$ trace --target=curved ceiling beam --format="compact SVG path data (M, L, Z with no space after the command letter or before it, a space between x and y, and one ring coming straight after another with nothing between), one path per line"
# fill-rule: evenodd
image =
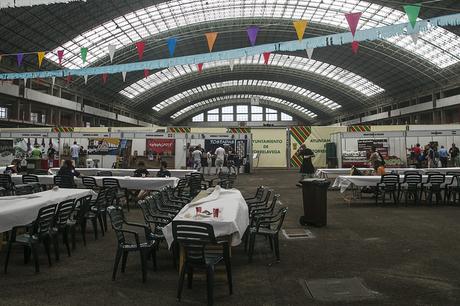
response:
M188 106L172 115L171 117L174 122L179 122L191 117L200 112L217 107L222 106L245 104L251 104L254 98L262 105L272 107L287 113L304 121L310 122L315 117L313 113L300 105L278 98L270 96L261 95L239 94L234 95L220 96L204 100Z
M266 66L262 55L253 56L233 61L235 65L264 65L269 68L272 66L281 67L290 70L298 70L311 73L326 79L330 82L340 83L341 87L345 90L354 92L364 97L371 97L384 92L384 89L373 83L365 78L345 69L332 65L303 57L280 54L272 54ZM195 74L199 71L196 65L181 65L162 70L136 82L125 88L119 93L130 99L134 99L142 95L152 89L159 86L164 83L174 81L178 78L190 74ZM229 67L229 61L219 61L204 64L203 69L222 67Z
M344 14L352 11L363 12L358 30L404 22L408 21L406 14L398 10L364 1L357 0L311 1L296 1L282 0L270 2L259 0L251 0L245 1L243 6L239 1L232 2L221 0L217 0L204 3L200 0L175 0L161 3L137 10L106 22L83 33L47 54L48 59L57 62L56 50L63 49L72 56L66 58L66 67L75 68L86 66L98 61L107 55L107 49L110 44L119 47L131 45L135 42L153 37L163 32L178 28L187 27L208 22L238 19L268 18L272 20L294 20L303 19L313 23L329 25L343 30L348 28ZM436 27L420 34L420 43L416 47L409 36L394 37L386 40L428 61L439 68L444 68L460 61L460 37L449 31L439 27ZM80 59L80 50L83 46L89 48L91 60L83 65Z

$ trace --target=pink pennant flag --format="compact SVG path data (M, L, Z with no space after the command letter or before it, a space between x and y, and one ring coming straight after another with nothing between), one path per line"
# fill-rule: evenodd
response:
M354 38L356 32L357 26L359 22L360 18L362 14L361 12L356 12L358 13L351 13L345 14L346 19L348 23L350 30Z
M145 47L145 42L139 41L141 42L136 42L136 47L138 52L139 60L142 60Z
M23 59L24 55L23 53L18 53L17 56L17 62L19 68L22 64Z
M264 52L263 54L264 60L264 64L268 64L268 63L270 56L270 52Z
M147 78L150 74L150 70L148 69L144 69L144 78Z
M108 73L103 73L102 76L102 83L105 85L108 79Z
M203 63L199 63L198 65L197 63L198 68L198 72L201 73L203 68Z
M353 41L352 44L352 50L353 54L357 54L358 52L359 46L359 42L357 41Z
M71 75L67 75L66 80L67 84L71 84L70 83L72 80L72 76Z
M60 65L62 65L62 61L64 54L64 50L58 50L57 53L59 64Z

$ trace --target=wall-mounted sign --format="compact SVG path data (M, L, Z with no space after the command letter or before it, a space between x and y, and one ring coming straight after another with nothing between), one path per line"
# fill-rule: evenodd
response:
M148 152L153 154L154 155L170 155L168 156L174 155L175 151L175 139L146 139L146 148Z

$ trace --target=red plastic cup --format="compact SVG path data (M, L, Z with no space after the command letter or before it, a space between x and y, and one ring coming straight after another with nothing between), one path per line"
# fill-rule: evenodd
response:
M202 210L202 208L200 207L196 207L196 214L200 214Z
M219 208L213 208L213 216L214 218L218 218L219 214Z

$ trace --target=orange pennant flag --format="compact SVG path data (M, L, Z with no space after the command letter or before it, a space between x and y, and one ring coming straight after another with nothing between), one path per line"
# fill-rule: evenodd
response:
M305 32L305 30L308 25L308 21L306 20L296 20L298 21L293 21L293 24L297 34L297 36L300 42L302 40Z
M209 51L212 52L213 47L217 38L218 32L207 32L209 33L205 33L207 40Z
M42 64L45 54L45 52L43 51L39 51L41 52L37 52L38 60L38 67L40 68Z

